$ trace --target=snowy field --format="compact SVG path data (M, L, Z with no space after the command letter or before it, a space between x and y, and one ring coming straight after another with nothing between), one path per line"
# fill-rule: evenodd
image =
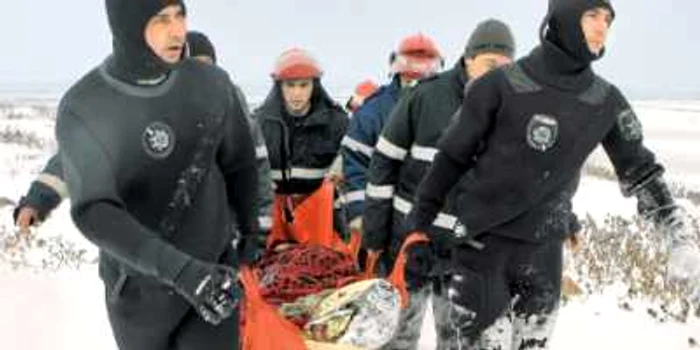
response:
M0 249L0 350L40 350L115 349L105 314L102 285L98 278L95 264L96 250L81 238L68 218L68 205L64 203L35 234L40 239L21 247L22 251L10 254ZM632 298L624 279L608 284L586 283L586 275L573 271L574 276L588 291L583 295L567 302L560 313L560 318L550 348L555 350L660 349L667 350L700 349L700 319L692 314L679 321L663 311L667 305L654 296L642 294ZM18 200L55 148L53 133L54 101L0 101L0 192L0 248L12 233L11 208L4 199ZM647 101L634 104L645 127L649 145L667 166L669 177L688 198L682 202L697 217L700 188L700 102ZM574 203L576 212L582 218L590 217L590 222L604 226L611 215L624 220L633 220L636 202L621 197L617 184L603 175L610 170L605 155L597 154L590 160L591 175L585 177ZM424 325L421 349L434 349L434 334L428 317Z

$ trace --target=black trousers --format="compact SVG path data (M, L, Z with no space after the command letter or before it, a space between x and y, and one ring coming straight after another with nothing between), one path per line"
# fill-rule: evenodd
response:
M230 350L239 348L239 323L237 314L216 326L207 323L200 317L188 302L171 288L152 278L137 274L125 274L119 264L105 255L101 255L100 268L100 275L105 284L107 313L114 337L120 350L186 350L195 349ZM235 249L227 249L219 259L220 263L230 264L238 260Z
M562 253L563 241L556 239L539 244L535 244L488 234L477 239L485 245L481 251L467 246L458 249L453 253L452 262L455 272L448 286L448 296L451 306L448 314L449 326L441 330L446 333L439 336L443 339L449 339L452 345L445 348L482 348L484 332L497 321L501 322L505 318L510 325L505 333L510 333L515 319L524 320L531 320L539 325L550 323L552 327L555 320L560 298L562 266ZM546 333L543 339L536 339L540 343L548 341ZM512 334L503 335L510 339ZM524 339L532 343L534 339Z
M108 316L116 342L120 350L164 350L168 349L187 350L201 349L224 350L230 350L239 348L239 331L238 314L228 319L217 326L206 323L183 298L171 291L167 287L158 285L139 277L128 277L117 295L107 293L107 306Z

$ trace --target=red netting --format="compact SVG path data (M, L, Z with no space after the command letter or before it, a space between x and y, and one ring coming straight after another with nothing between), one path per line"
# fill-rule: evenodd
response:
M361 279L360 273L352 257L329 248L317 245L303 244L305 245L295 245L278 252L268 252L257 265L260 272L260 294L270 305L279 306L284 303L291 303L302 297L318 293L327 289L338 288Z
M258 282L254 271L244 266L241 272L241 280L246 295L241 304L241 350L267 350L274 349L297 350L307 349L299 327L280 316L276 309L266 303L259 293L258 288Z

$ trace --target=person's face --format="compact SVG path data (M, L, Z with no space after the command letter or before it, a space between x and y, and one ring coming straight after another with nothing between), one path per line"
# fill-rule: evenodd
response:
M281 87L286 109L291 113L297 115L304 114L310 107L314 83L312 79L295 79L293 80L285 80L281 82Z
M609 9L602 7L598 7L584 12L581 19L581 26L589 51L598 56L604 48L611 22L612 22L612 14Z
M150 18L144 31L145 40L150 49L160 58L167 63L173 64L180 61L183 48L185 44L187 28L185 16L181 5L171 5L166 7L156 15Z
M486 73L493 69L512 63L512 59L509 57L502 54L485 52L477 55L471 58L466 58L466 65L468 74L470 79L473 80L477 79Z
M198 56L193 56L192 58L200 62L213 65L214 63L214 59L213 61L212 57L205 55L196 55Z

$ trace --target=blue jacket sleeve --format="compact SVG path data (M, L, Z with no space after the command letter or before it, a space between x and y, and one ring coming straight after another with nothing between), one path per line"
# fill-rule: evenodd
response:
M351 221L362 216L364 210L365 196L365 189L367 181L367 173L369 169L370 160L382 129L382 120L381 111L377 108L377 104L365 104L356 112L350 121L348 131L341 143L341 151L343 163L343 170L346 188L344 197L347 208L347 212L348 220Z
M413 141L414 136L412 119L414 95L407 95L398 102L390 114L387 125L382 132L371 159L370 168L368 173L367 196L366 207L364 213L364 229L363 244L366 249L377 250L387 250L392 240L392 229L394 217L394 193L399 181L400 173L409 149Z

